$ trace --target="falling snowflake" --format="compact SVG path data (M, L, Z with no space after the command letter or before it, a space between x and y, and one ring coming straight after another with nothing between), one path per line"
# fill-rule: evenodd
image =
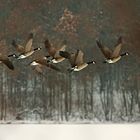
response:
M57 31L61 33L64 33L68 35L76 35L77 33L77 28L79 24L78 16L74 15L73 14L72 12L67 9L65 9L63 14L61 18L60 17L58 25L54 28L56 32Z

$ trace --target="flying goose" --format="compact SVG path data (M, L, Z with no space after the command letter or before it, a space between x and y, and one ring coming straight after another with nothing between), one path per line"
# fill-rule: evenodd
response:
M33 33L30 33L28 39L27 43L26 43L25 47L21 46L22 45L17 44L15 40L13 40L12 45L16 48L17 52L21 53L19 55L13 54L8 55L8 57L14 57L18 59L23 59L28 57L32 55L35 51L40 50L42 49L40 47L36 48L33 49L32 45L33 41Z
M14 70L14 67L12 63L9 59L8 57L4 56L3 57L0 53L0 63L2 63L6 65L10 70Z
M52 57L52 59L50 61L53 63L57 63L62 62L65 58L59 55L60 50L61 51L65 51L66 46L66 42L63 42L63 44L61 48L54 48L50 43L48 39L46 39L45 42L45 47L47 50L50 57Z
M83 56L84 58L84 54L81 50L77 50L77 52L75 53L70 53L66 51L60 51L59 54L63 57L69 60L70 64L71 64L71 68L67 70L70 72L75 71L79 71L85 68L90 64L95 64L95 61L84 62Z
M122 46L122 37L119 37L118 41L115 47L114 51L113 51L107 47L102 45L100 42L100 41L97 40L96 42L98 47L99 47L106 59L105 59L104 63L114 63L118 61L123 57L121 56L129 55L129 53L127 52L120 54L120 53Z
M34 66L34 69L39 73L43 73L43 67L45 67L45 66L52 69L57 71L60 72L60 69L55 66L52 64L50 64L47 58L48 57L44 57L42 58L33 60L33 61L29 63L30 66Z

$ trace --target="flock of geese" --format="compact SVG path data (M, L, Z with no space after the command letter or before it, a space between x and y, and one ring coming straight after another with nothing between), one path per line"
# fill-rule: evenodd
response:
M78 71L79 71L85 68L89 65L92 64L96 64L96 62L94 61L85 62L84 57L84 53L80 50L76 50L76 52L71 53L65 50L67 46L65 41L61 47L62 48L57 48L51 45L50 41L47 38L44 43L46 49L49 55L43 56L40 58L32 60L33 61L29 63L29 65L35 68L38 72L42 73L42 67L48 67L57 71L61 71L61 70L53 64L58 63L59 63L66 59L68 59L69 62L71 66L68 70L69 72ZM33 37L34 37L33 33L30 33L28 39L28 40L25 46L23 46L19 44L14 40L12 42L12 46L16 48L16 53L11 54L7 56L5 56L2 54L0 54L0 63L2 63L6 65L10 70L14 70L14 66L11 60L9 59L12 57L19 60L28 58L28 57L32 55L37 51L41 50L42 49L41 47L35 48L33 48ZM102 43L98 40L96 40L97 45L100 49L104 56L104 63L115 63L120 60L123 56L129 55L129 53L127 52L120 54L120 53L122 46L122 37L119 37L117 44L115 46L114 50L112 50L105 46L101 44Z

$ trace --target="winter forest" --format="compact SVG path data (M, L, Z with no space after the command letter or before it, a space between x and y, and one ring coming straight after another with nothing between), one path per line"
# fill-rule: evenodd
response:
M0 0L0 53L7 55L17 52L11 43L14 38L19 43L24 45L26 42L28 34L32 32L35 34L33 41L33 48L42 47L42 50L35 53L30 57L19 61L13 58L10 58L15 67L14 71L9 70L5 65L0 64L0 123L132 123L140 121L140 38L140 0ZM42 55L47 55L44 45L44 42L47 37L53 46L60 47L62 42L66 39L67 45L66 51L74 52L78 48L84 52L85 61L94 60L96 61L96 65L91 65L84 69L78 72L68 73L67 70L70 66L67 59L55 65L62 69L62 73L46 68L44 70L42 75L33 70L28 64L29 63L36 58ZM97 46L96 39L100 39L102 43L112 49L116 43L119 36L122 36L123 40L123 46L121 52L129 52L130 55L123 58L115 64L103 64L104 57L103 55Z

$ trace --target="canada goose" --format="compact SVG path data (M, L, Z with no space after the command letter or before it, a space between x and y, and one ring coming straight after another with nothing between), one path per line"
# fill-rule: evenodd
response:
M122 47L122 37L119 37L118 41L115 47L114 51L113 51L107 47L103 46L98 40L96 42L98 46L102 52L106 59L104 62L105 63L114 63L118 61L123 57L121 56L130 55L128 54L130 53L126 52L122 54L120 54L120 51Z
M12 44L20 54L19 55L13 54L8 55L8 57L14 57L18 59L23 59L28 57L32 55L35 51L40 50L42 49L39 47L34 49L32 48L33 38L33 33L30 33L28 39L28 40L25 47L21 46L22 45L17 44L15 40L13 40Z
M47 50L51 58L52 56L52 59L50 61L53 63L57 63L62 62L65 58L59 55L59 51L65 51L66 46L66 42L63 42L63 46L62 47L58 49L59 48L54 48L50 43L48 39L46 39L45 42L45 47Z
M29 63L30 66L34 66L35 70L39 73L43 73L43 70L42 70L44 66L48 67L52 69L60 72L60 69L53 65L49 63L48 62L47 58L45 57L42 58L33 60L33 61Z
M3 56L0 55L0 63L2 63L6 65L9 69L14 70L14 67L12 63L8 58L9 57Z
M79 71L85 68L90 64L95 64L95 61L85 62L84 61L83 56L84 58L84 54L81 50L77 50L77 52L75 53L70 53L66 51L60 51L59 54L63 57L64 57L69 60L70 64L71 64L71 68L67 70L70 72L75 71Z

